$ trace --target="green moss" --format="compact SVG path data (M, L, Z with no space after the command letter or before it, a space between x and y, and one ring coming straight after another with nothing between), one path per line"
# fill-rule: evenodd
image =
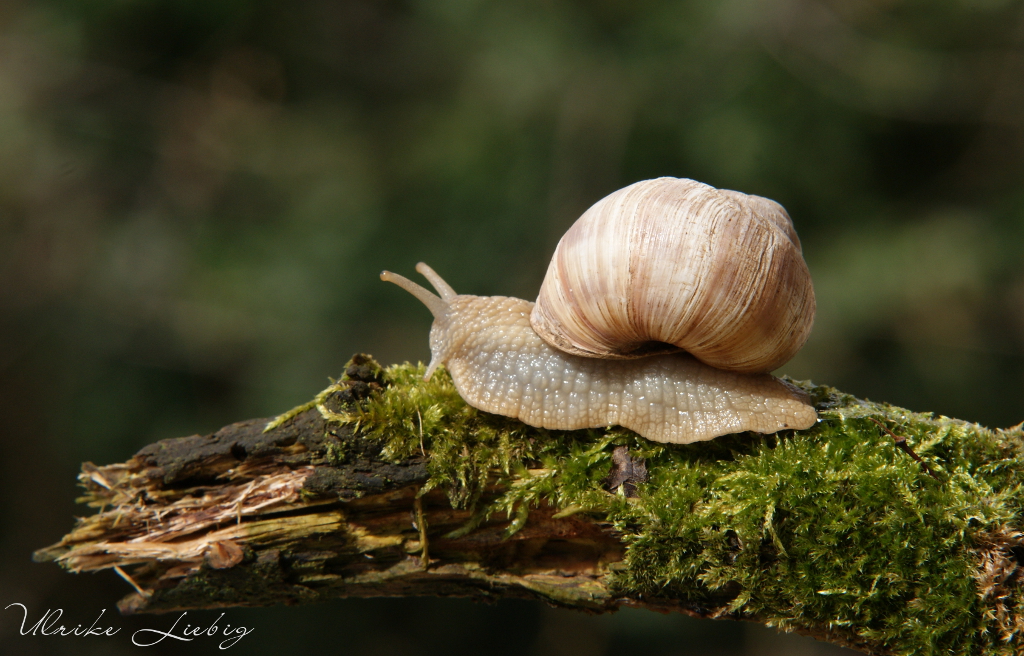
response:
M327 463L335 466L339 466L345 463L347 459L347 454L343 443L339 441L332 441L327 443L325 451L325 459Z
M325 414L329 419L359 426L367 438L383 442L385 457L399 460L429 452L427 489L443 488L455 506L475 508L478 519L496 513L508 514L513 532L524 524L531 508L543 502L568 511L586 511L614 524L627 546L624 567L616 568L611 585L620 594L689 598L785 629L833 627L902 654L1010 654L1013 650L981 600L976 582L980 537L1020 525L1021 491L1020 429L1002 434L969 424L859 400L826 387L804 386L818 405L820 421L809 430L767 436L747 433L691 445L658 445L623 429L548 431L473 409L462 401L443 368L425 383L423 366L388 367L383 373L388 386L351 408ZM602 489L616 445L646 459L650 477L633 500ZM881 418L939 473L941 481L931 477L867 417ZM496 499L481 504L483 488L497 482L505 491Z

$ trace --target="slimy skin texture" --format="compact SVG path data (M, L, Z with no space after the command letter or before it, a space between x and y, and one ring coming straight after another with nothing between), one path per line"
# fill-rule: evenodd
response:
M553 349L532 330L529 319L534 303L510 297L457 296L449 304L451 316L446 329L434 324L430 340L445 352L444 361L461 396L471 405L482 410L519 419L530 425L553 429L573 429L621 425L657 442L688 443L746 430L765 433L792 428L808 428L816 422L816 412L795 391L768 374L751 375L715 369L682 352L632 360L609 360L569 355Z
M532 330L529 317L535 303L515 298L457 295L423 264L417 266L443 295L441 299L403 277L385 271L381 279L395 282L424 301L436 316L430 334L432 356L427 378L440 363L446 365L460 394L471 407L519 419L527 424L552 429L574 429L622 425L653 441L679 443L708 440L718 436L743 431L770 433L785 429L809 429L818 417L804 394L768 374L747 374L715 369L682 352L631 360L609 360L565 354L551 347Z

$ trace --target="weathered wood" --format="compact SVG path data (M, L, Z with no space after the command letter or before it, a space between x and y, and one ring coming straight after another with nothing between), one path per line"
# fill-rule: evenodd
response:
M904 608L890 599L864 615L863 627L810 607L791 592L790 608L752 605L757 592L737 580L716 580L721 567L748 567L763 577L802 568L801 534L836 519L833 513L794 526L790 516L816 517L808 501L771 495L758 526L762 537L752 538L740 525L667 530L651 511L634 516L657 488L663 493L667 464L653 465L649 484L640 441L611 437L585 453L602 473L582 496L559 493L530 497L508 515L496 501L554 475L562 465L528 454L496 474L474 495L452 493L460 481L449 481L448 487L430 469L440 437L424 440L424 411L410 419L412 452L396 454L386 439L369 437L368 414L354 414L386 384L374 362L357 355L345 377L310 405L274 423L267 432L268 420L241 421L209 435L165 440L146 447L125 463L99 467L85 463L79 478L87 493L80 499L98 511L80 521L59 543L36 552L36 560L56 561L73 573L115 568L137 589L119 603L123 613L313 602L339 596L437 595L537 599L590 612L610 611L625 605L699 616L760 621L875 654L907 653L916 633L885 631L875 627L903 620ZM857 419L885 422L918 437L915 446L939 473L935 481L868 421L856 430L871 431L873 455L909 484L905 495L949 495L949 490L990 482L985 467L1001 467L1000 481L1021 481L1021 427L997 433L945 418L903 416L903 427L893 424L894 409L819 390L815 399L823 419L837 418L840 434L850 434ZM1010 509L951 527L952 553L932 561L923 553L914 566L919 572L894 569L890 575L925 579L929 567L949 567L949 558L963 558L974 578L965 583L966 620L977 635L943 636L939 624L933 645L917 645L919 653L1012 653L1022 625L1017 599L1024 542L1016 516L1019 491L991 490L991 502ZM836 479L833 495L850 494L849 489L866 484L866 465L850 470L826 452L831 448L821 427L804 432L832 464L806 462L806 476ZM685 447L694 463L758 457L738 438ZM884 576L852 592L849 583L819 582L810 594L850 596L849 604L872 603ZM708 550L692 582L661 560ZM581 447L602 431L559 433L578 460ZM757 438L766 455L803 437ZM821 528L823 537L867 532L872 527ZM893 549L897 561L903 547L879 537L878 549ZM764 485L733 472L734 486ZM988 440L975 450L960 445L963 439ZM717 503L690 490L691 504ZM680 447L657 447L668 456L679 459ZM851 547L846 555L855 560L861 547ZM536 430L536 440L556 434Z

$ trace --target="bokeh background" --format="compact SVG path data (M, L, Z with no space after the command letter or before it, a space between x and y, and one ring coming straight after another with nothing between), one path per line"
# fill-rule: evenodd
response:
M383 267L410 275L415 261L428 261L461 292L534 297L557 239L578 215L601 196L640 179L671 174L774 198L790 209L816 284L819 313L809 344L783 371L864 396L999 427L1024 421L1024 4L1006 0L574 0L1 0L0 10L0 604L24 603L36 614L63 607L69 622L90 622L102 608L123 633L109 640L18 637L19 611L0 611L0 650L5 654L124 654L137 652L126 635L136 628L161 628L168 618L111 618L114 601L129 590L114 574L72 576L29 560L32 551L57 540L71 526L79 462L119 462L152 440L209 431L238 419L273 415L311 397L358 350L387 362L426 359L429 315L413 298L376 278ZM606 655L626 650L652 655L837 655L843 651L757 627L638 612L591 618L534 604L401 599L340 602L305 608L229 611L227 621L256 628L233 653ZM154 646L160 654L215 653L211 642Z

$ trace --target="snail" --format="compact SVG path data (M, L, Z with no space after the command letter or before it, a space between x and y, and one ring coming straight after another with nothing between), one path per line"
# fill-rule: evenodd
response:
M772 200L716 188L689 179L661 178L634 183L605 197L586 211L560 240L535 303L511 297L460 295L424 262L416 266L437 294L398 274L382 271L380 279L397 284L423 302L434 316L429 338L432 356L425 379L444 363L459 393L473 407L553 430L622 425L655 442L690 443L746 430L764 433L811 427L817 419L806 393L768 373L790 359L808 338L815 311L813 290L798 238L786 211Z

